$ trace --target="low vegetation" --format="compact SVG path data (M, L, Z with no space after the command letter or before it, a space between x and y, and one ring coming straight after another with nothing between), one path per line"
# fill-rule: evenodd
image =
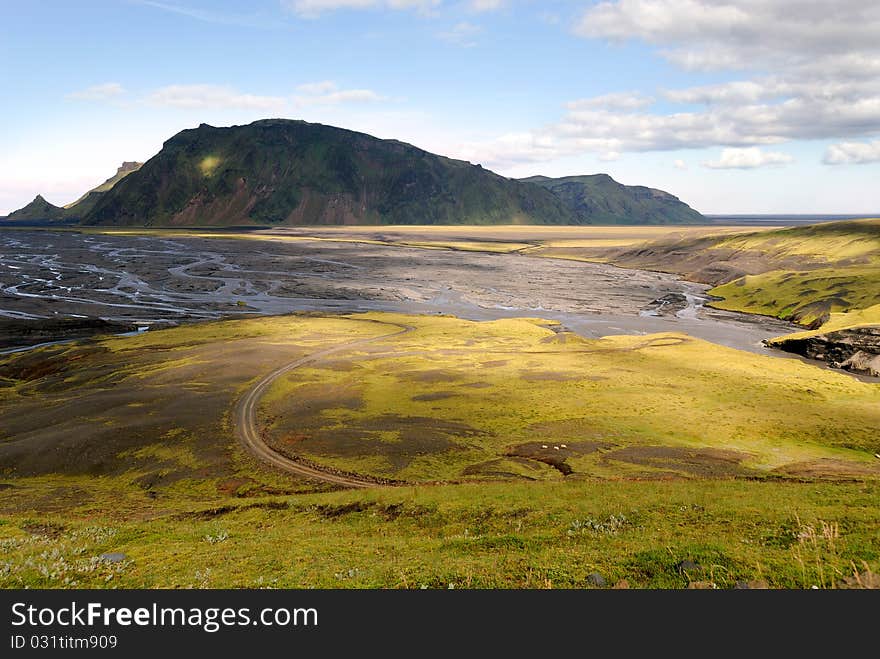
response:
M583 341L544 321L522 319L477 324L452 318L376 314L333 317L301 315L195 324L124 338L106 338L4 356L0 362L0 584L4 587L336 587L464 588L469 587L847 587L871 583L880 567L877 440L880 409L877 387L791 360L748 355L674 334ZM294 370L269 391L260 408L268 439L280 450L336 467L413 483L334 493L330 486L273 471L244 452L235 441L230 414L235 401L258 379L280 365L325 346L388 333L389 324L411 324L416 330Z
M880 475L873 453L880 450L880 392L873 385L797 362L743 353L681 335L617 336L589 341L542 321L514 320L474 323L449 317L414 318L383 315L376 318L412 323L416 331L353 353L295 370L276 382L262 402L269 440L277 450L345 471L410 482L496 477L546 480L577 476L656 478L707 476L759 477L763 474Z
M4 511L0 516L0 587L179 588L229 587L272 588L580 588L603 587L658 588L823 588L862 587L875 584L880 561L878 483L841 484L726 480L629 481L618 480L541 483L490 483L414 488L378 488L368 491L231 499L211 504L179 501L177 510L158 510L160 503L146 500L138 513L116 511L113 491L102 492L102 510L75 507L53 514ZM40 493L74 484L60 477ZM92 482L79 481L79 487L93 487Z

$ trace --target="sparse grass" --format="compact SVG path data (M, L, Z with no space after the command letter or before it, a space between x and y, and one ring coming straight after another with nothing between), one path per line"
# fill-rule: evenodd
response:
M275 383L262 403L270 440L280 450L343 470L415 482L496 476L560 479L563 471L543 467L563 461L574 473L606 477L681 477L755 475L827 462L850 465L853 475L880 475L872 453L880 449L880 390L842 374L787 360L744 353L680 335L618 336L589 341L568 333L558 334L535 321L515 320L476 323L441 317L396 318L418 326L416 331L365 351L297 369ZM547 451L518 452L515 447L535 441L547 443Z
M732 250L739 255L753 253L772 262L776 260L793 259L799 264L795 269L773 270L744 277L713 289L711 293L725 299L712 305L720 308L774 316L814 327L825 323L831 314L843 312L858 312L880 303L880 219L826 223L760 233L751 233L724 238L713 245L711 249Z
M711 305L719 308L773 316L807 325L823 322L830 314L862 310L880 304L880 264L867 266L843 266L803 271L777 271L748 276L713 289L709 292L724 299Z
M599 571L611 585L625 579L633 587L684 587L697 579L724 587L760 578L779 588L836 587L851 573L880 568L880 482L872 476L880 415L878 387L790 360L750 355L677 335L582 340L536 318L474 323L453 318L371 314L336 317L301 315L197 324L135 336L56 346L4 357L0 449L0 587L513 587L587 587L587 575ZM389 332L386 322L415 325L418 330L292 371L263 401L271 433L293 433L291 447L310 446L309 434L329 429L330 447L349 429L372 450L343 453L305 451L312 458L353 470L423 480L479 481L338 492L267 469L237 447L228 415L233 403L256 379L282 364L331 344ZM823 459L848 466L852 482L823 482ZM559 446L573 472L567 477L545 460ZM772 469L809 463L812 473L772 473ZM115 564L98 558L104 552L123 552L128 558ZM825 541L822 520L836 528L833 547ZM696 571L679 569L682 561L698 563ZM528 452L508 455L509 447L523 445Z
M880 261L880 218L823 223L763 232L752 232L727 237L721 240L715 245L715 249L733 249L739 251L750 251L766 253L778 258L789 256L796 256L808 261L823 263L836 263L860 259L865 259L875 262Z
M331 493L232 501L224 507L180 503L181 512L144 519L124 518L113 512L112 498L105 499L106 512L74 510L38 518L40 524L58 525L46 534L25 513L0 515L0 587L206 587L575 588L590 587L586 576L597 571L612 585L626 579L631 587L685 588L692 581L704 580L729 589L739 581L763 580L775 588L833 587L856 566L876 571L880 560L880 517L878 484L818 484L732 481L620 482L573 481L562 483L495 483ZM128 558L118 564L97 560L103 552L123 552ZM696 568L682 570L683 561L695 562ZM823 528L836 529L828 540Z

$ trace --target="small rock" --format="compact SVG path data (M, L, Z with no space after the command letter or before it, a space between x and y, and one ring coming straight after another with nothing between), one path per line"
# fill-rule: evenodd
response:
M676 564L675 567L679 573L683 573L700 570L702 566L690 560L685 559Z
M616 583L613 588L616 589L628 589L631 587L626 579L622 579Z
M107 552L109 553L104 553L99 556L100 559L111 563L116 563L121 562L127 559L127 555L123 553L119 552Z
M736 582L735 587L737 589L769 589L769 585L768 582L762 579L757 580L741 580Z
M605 579L601 574L597 573L592 573L586 576L586 580L589 585L597 587L604 587L607 585L607 581Z
M838 587L844 589L880 589L880 576L870 571L865 572L841 579L837 584Z
M714 582L706 581L693 581L688 584L688 589L716 589L717 587Z

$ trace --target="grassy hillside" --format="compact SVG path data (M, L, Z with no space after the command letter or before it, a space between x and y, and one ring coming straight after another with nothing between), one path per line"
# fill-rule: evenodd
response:
M537 176L521 180L542 186L557 195L574 215L577 223L590 224L637 224L642 225L665 224L697 224L707 221L701 214L674 196L663 191L643 186L628 186L620 184L605 174L552 178Z
M632 587L684 587L691 583L731 587L740 580L776 587L842 586L880 567L880 468L875 457L880 409L878 387L794 361L737 352L674 334L582 341L540 320L476 323L449 318L376 314L335 317L304 315L196 324L134 336L55 346L0 358L0 541L4 548L0 586L179 587L281 586L294 587L588 587L625 581ZM259 420L278 450L307 455L315 462L421 483L353 492L327 492L328 486L269 470L239 447L231 430L231 407L256 380L280 365L333 344L387 333L385 322L415 325L415 330L292 371L263 398ZM127 560L106 564L98 555L121 550Z
M324 125L285 120L263 120L244 126L217 128L205 125L177 134L165 143L161 152L107 193L84 219L87 224L122 225L370 224L562 224L571 218L561 202L546 190L505 178L471 164L434 155L410 145Z
M12 212L7 216L7 220L24 222L36 220L59 220L65 218L65 209L54 205L44 199L41 195L37 195L34 200L22 208Z
M859 311L880 303L880 219L820 224L748 235L725 237L717 242L713 249L756 254L770 262L776 261L797 262L794 266L744 277L715 288L710 292L725 299L713 305L722 308L776 316L815 328L828 321L832 313Z
M99 185L85 193L75 201L62 207L56 206L46 201L42 196L38 195L31 203L20 209L11 213L6 219L25 223L29 221L62 220L74 220L82 218L96 205L98 200L117 183L128 175L138 170L143 163L135 162L123 162L114 175Z
M119 481L67 477L48 479L0 494L0 544L4 549L0 587L9 588L229 588L594 588L598 587L661 588L712 587L830 588L875 583L880 566L880 488L877 484L722 481L571 481L548 483L513 482L395 488L289 496L230 497L212 502L136 496ZM70 490L91 492L92 503L37 513L27 511ZM115 564L99 560L104 552L123 552L127 558Z
M92 210L102 196L120 181L130 174L136 171L141 167L143 163L131 161L132 162L123 162L114 175L96 187L88 191L75 201L64 206L66 213L66 217L75 218L82 218Z

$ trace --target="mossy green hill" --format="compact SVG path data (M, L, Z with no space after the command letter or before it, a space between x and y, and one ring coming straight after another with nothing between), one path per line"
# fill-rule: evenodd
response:
M40 194L30 203L24 207L10 214L6 219L26 223L32 221L73 221L83 218L97 203L99 199L125 177L139 169L143 163L131 161L122 163L115 174L99 185L86 192L75 201L61 207L48 202Z
M575 204L546 185L506 178L474 164L433 154L403 142L380 139L354 131L300 121L275 119L258 121L248 125L217 128L205 124L180 132L165 143L161 152L98 199L93 209L84 215L84 225L127 226L348 225L494 225L525 224L548 225L606 223L674 223L698 221L703 217L670 195L653 189L622 186L601 174L602 182L584 187Z
M41 195L37 195L34 200L25 206L11 213L7 218L8 220L25 222L33 220L59 220L64 218L65 214L65 209L54 205L44 199Z
M143 163L132 161L126 161L118 168L116 173L101 184L88 191L75 201L64 206L65 216L72 218L82 218L95 206L100 198L120 181L130 174L136 171L141 167Z
M554 178L536 176L520 180L539 185L549 190L562 200L578 224L692 224L705 222L705 217L673 195L660 190L643 186L627 186L616 181L606 174Z
M248 125L219 128L206 125L183 131L166 141L160 153L108 192L85 218L86 225L186 225L325 224L565 224L571 217L561 201L541 188L502 177L476 165L435 155L404 143L319 124L280 119L258 121Z

